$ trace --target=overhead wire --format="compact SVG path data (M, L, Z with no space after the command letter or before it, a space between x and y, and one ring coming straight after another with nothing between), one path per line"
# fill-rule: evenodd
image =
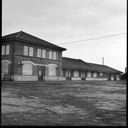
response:
M108 35L97 37L86 39L74 41L70 42L60 43L57 45L64 44L64 45L67 44L72 44L81 42L86 41L95 40L105 38L114 37L112 36L117 36L122 35L127 33L125 32L121 33L119 33Z

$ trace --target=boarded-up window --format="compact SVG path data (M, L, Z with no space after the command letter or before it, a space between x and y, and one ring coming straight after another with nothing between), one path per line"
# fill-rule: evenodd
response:
M33 56L33 47L29 47L29 56Z
M23 66L23 75L32 75L32 64L29 63L25 63Z
M74 71L74 77L78 77L79 76L79 72L78 71Z
M49 51L49 59L52 59L52 51Z
M46 58L46 50L42 49L42 58Z
M99 75L102 76L103 76L103 73L101 71Z
M9 70L9 64L7 63L2 63L2 73L7 74L8 74Z
M24 46L24 55L26 55L27 57L28 53L28 46Z
M2 55L5 55L5 46L2 46Z
M6 45L6 55L10 54L9 53L9 49L10 49L9 45Z
M87 72L87 77L91 77L91 72Z
M97 73L95 71L93 74L93 77L97 77Z
M40 59L41 55L41 49L37 49L37 57L39 57Z
M48 68L48 72L49 76L56 76L56 66L54 65L50 65Z
M53 59L56 60L57 58L56 52L53 52Z

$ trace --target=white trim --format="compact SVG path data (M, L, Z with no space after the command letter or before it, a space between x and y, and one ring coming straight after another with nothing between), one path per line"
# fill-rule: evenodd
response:
M48 65L42 64L37 64L30 61L22 61L22 64L27 63L31 63L33 65L45 66L49 66Z
M2 60L2 63L7 63L11 64L11 61L7 60Z
M27 63L31 63L32 65L45 66L53 66L57 67L57 65L55 64L47 64L49 65L43 64L37 64L31 61L22 61L22 64Z
M57 65L55 64L49 64L46 66L53 66L57 67Z

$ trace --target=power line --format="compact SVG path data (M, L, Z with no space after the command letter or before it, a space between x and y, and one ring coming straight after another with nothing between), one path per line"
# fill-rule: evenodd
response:
M85 41L94 40L103 38L107 38L115 36L120 36L118 35L127 34L125 33L116 33L118 34L114 34L102 36L98 37L92 38L81 40L71 42L61 43L58 44L71 44Z

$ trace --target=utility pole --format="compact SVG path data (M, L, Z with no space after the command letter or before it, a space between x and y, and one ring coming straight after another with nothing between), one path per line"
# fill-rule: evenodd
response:
M104 57L102 57L102 65L104 65Z

